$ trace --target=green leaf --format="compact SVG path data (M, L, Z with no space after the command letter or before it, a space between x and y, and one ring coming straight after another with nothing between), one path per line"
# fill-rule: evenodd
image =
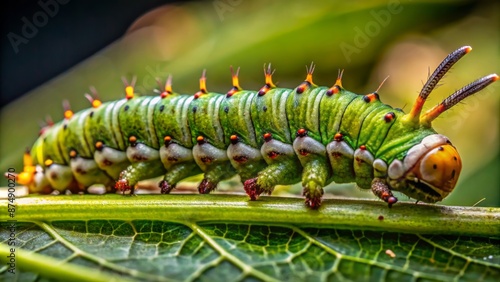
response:
M0 255L2 262L0 277L4 280L32 281L43 278L97 281L121 280L156 281L202 280L234 281L251 280L274 281L295 280L299 281L346 280L362 281L385 280L397 281L417 279L439 281L496 281L500 274L500 208L449 207L423 204L399 203L390 209L381 201L343 200L326 200L320 210L313 211L306 208L300 198L263 197L260 201L250 202L244 196L220 195L142 195L134 197L117 195L83 196L32 197L17 199L15 217L16 275L9 273L5 260L10 253L8 244L11 234L9 218L5 212L0 217L3 223L0 233ZM7 206L7 201L3 200L0 205Z

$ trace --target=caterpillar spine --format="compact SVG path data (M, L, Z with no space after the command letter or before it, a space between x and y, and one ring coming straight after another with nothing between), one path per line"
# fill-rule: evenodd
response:
M307 78L295 89L278 88L273 82L271 66L264 66L265 84L259 91L244 90L239 86L238 72L231 69L233 86L225 95L207 91L205 70L200 80L200 90L194 95L180 95L172 91L171 76L158 96L135 97L134 88L135 81L125 83L125 99L103 103L94 95L85 95L92 104L91 108L75 113L65 106L64 120L43 129L40 136L24 158L24 171L17 175L18 182L28 186L32 192L62 191L66 189L80 191L97 182L112 189L134 193L138 181L164 175L159 185L163 194L174 190L177 183L190 176L203 173L204 177L198 188L200 193L211 193L220 181L239 175L251 200L255 200L263 193L271 193L275 185L284 185L302 182L306 205L314 209L320 207L324 186L332 182L342 183L354 182L363 189L371 189L374 194L390 206L398 201L391 191L399 191L417 200L433 203L444 199L455 188L461 169L461 160L456 149L446 137L435 132L430 125L435 118L465 98L481 90L498 79L498 75L494 74L480 78L452 94L441 103L422 115L422 109L426 99L442 77L457 61L472 49L466 45L448 55L429 78L409 114L382 103L377 91L362 96L351 92L342 87L342 71L332 87L317 86L313 81L314 64L307 68Z

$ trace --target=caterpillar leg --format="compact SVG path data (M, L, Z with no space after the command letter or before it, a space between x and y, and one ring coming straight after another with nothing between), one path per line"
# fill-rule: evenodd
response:
M163 175L167 172L160 159L160 154L157 150L137 141L136 143L136 136L129 137L130 144L127 148L126 153L127 158L132 164L122 171L114 187L123 193L129 189L133 195L134 194L135 186L139 181L148 179Z
M329 166L326 154L326 149L324 145L310 137L307 137L305 129L300 129L297 134L297 138L294 140L293 147L303 167L302 179L303 193L305 197L305 202L307 206L313 209L317 209L321 204L323 193L323 188L328 180L331 176L331 172Z
M200 184L198 189L201 194L207 194L214 190L219 182L232 177L238 173L236 171L229 161L226 150L220 149L208 143L203 136L199 136L197 139L198 144L193 147L193 156L196 163L201 169L205 173L204 178Z
M296 183L300 181L300 174L302 170L302 167L297 159L290 158L286 160L284 160L280 163L276 163L269 166L259 173L257 177L249 179L244 182L244 189L251 200L256 200L263 193L271 194L271 193L275 185L288 185Z
M194 161L192 150L182 146L172 141L170 136L164 138L165 145L160 148L159 152L161 160L167 172L162 181L160 181L159 185L162 194L168 194L173 190L178 182L188 177L202 173L202 171L198 165Z
M265 169L258 173L257 177L249 179L244 182L244 189L251 200L256 200L260 194L265 193L271 194L272 191L275 185L287 185L296 183L300 181L300 177L302 170L302 166L299 160L295 154L292 145L284 143L280 141L271 138L270 134L264 137L266 141L261 148L261 154L268 165Z
M399 200L395 197L394 197L391 190L387 184L386 181L380 178L374 178L371 185L371 189L374 194L379 198L387 203L388 203L389 208Z
M219 182L223 180L228 179L236 175L237 173L236 171L229 162L222 162L218 164L211 167L206 172L205 170L204 178L198 187L199 193L202 194L207 194L214 190Z
M324 193L323 189L330 174L329 168L327 164L326 158L312 161L305 164L303 171L302 181L303 191L303 196L305 196L305 204L309 207L313 209L317 209L321 205L323 193Z
M159 184L160 189L162 194L167 194L171 192L175 187L177 183L186 178L203 173L199 167L196 163L192 162L193 163L182 163L172 166L165 175L163 180Z
M115 185L116 189L123 192L130 190L133 195L137 183L141 180L149 179L165 174L166 170L162 164L159 159L149 161L133 163L121 172L120 176Z

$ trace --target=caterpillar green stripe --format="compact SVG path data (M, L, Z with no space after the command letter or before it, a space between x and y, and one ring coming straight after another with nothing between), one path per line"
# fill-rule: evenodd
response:
M472 49L466 45L449 54L430 77L420 93L410 113L406 114L401 110L382 103L377 92L361 95L350 92L342 86L341 71L333 87L316 86L312 79L314 65L308 68L306 80L294 89L278 88L273 84L271 67L263 67L267 83L258 91L242 90L238 81L238 72L233 73L233 88L226 94L207 92L205 72L200 81L200 91L193 95L181 95L173 92L170 78L159 96L135 97L133 83L125 85L126 99L104 103L90 96L93 107L73 114L67 107L64 121L45 127L30 151L25 154L25 169L17 177L19 183L27 185L31 192L50 192L54 190L79 192L94 184L105 184L111 192L115 190L135 192L138 181L163 175L163 180L159 183L162 193L170 193L179 182L188 177L203 173L204 177L198 188L200 193L211 193L220 181L239 175L251 200L255 200L263 193L270 194L276 185L286 185L301 182L306 205L314 209L320 207L324 187L332 182L341 183L355 182L360 188L369 189L390 206L398 201L391 191L399 191L417 200L432 203L442 200L454 189L461 170L461 160L456 149L446 137L435 132L430 124L439 115L465 98L479 91L498 79L498 75L492 74L479 79L452 94L441 103L422 115L422 107L427 97L451 66Z

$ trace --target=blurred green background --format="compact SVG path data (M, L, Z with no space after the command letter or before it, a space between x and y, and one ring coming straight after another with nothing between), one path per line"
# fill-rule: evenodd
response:
M5 171L10 167L22 170L22 151L33 143L39 130L38 123L49 113L55 121L62 118L61 100L68 99L75 111L89 106L83 96L93 84L104 101L123 98L123 86L120 78L137 76L136 92L151 95L156 87L155 76L165 79L168 74L173 74L174 90L181 93L193 93L197 90L199 77L203 69L207 69L208 90L224 93L231 88L229 66L241 67L240 80L243 89L259 89L263 84L262 65L270 62L276 70L274 77L281 87L295 87L305 78L305 66L313 60L317 65L314 76L315 84L330 86L334 83L338 69L344 69L343 85L347 89L360 94L374 91L385 77L390 76L379 92L383 102L408 111L428 75L448 53L463 45L471 45L474 50L457 64L432 94L426 105L426 109L438 103L455 90L481 76L500 71L500 37L499 26L500 4L495 1L351 1L278 1L216 0L158 7L132 22L128 31L123 37L84 61L4 107L1 113L0 136L0 168ZM479 206L500 206L499 104L500 98L500 83L496 83L442 115L434 124L436 130L450 138L462 156L463 170L456 190L442 203L450 205L472 205L484 198ZM349 196L372 197L371 194L343 185L327 187L326 192ZM301 190L296 187L292 192Z

